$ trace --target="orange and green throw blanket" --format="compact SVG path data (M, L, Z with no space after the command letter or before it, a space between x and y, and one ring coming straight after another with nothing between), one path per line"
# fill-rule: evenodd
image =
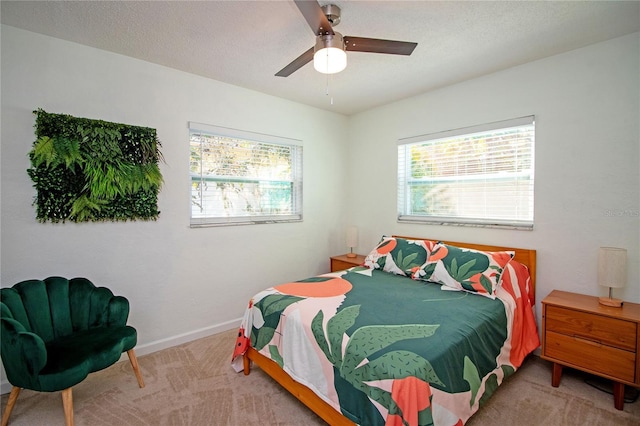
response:
M462 291L444 291L440 285L363 267L276 286L259 293L251 300L246 311L234 355L234 369L242 370L241 356L249 344L261 353L276 362L295 380L305 385L348 418L360 425L462 425L477 411L503 381L520 366L525 356L540 345L528 287L529 278L526 267L512 260L493 299Z

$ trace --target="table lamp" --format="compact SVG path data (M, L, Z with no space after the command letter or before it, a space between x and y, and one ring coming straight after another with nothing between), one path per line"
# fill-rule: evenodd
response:
M358 231L357 227L352 226L347 229L346 239L346 243L347 245L350 249L350 251L346 256L350 258L355 258L357 254L353 253L353 248L357 246L358 244Z
M599 304L612 307L621 307L623 302L619 299L612 298L612 288L622 288L626 285L627 271L626 261L627 259L627 253L626 249L610 247L601 247L599 250L598 265L598 282L600 286L609 287L608 297L599 297Z

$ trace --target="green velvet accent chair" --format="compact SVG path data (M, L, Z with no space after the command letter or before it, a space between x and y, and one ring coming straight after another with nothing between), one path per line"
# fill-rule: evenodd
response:
M8 288L0 288L1 338L1 356L8 381L13 385L2 420L2 426L6 426L21 389L48 392L61 391L66 424L73 425L72 387L85 379L89 373L101 370L117 362L126 351L141 389L144 385L134 350L137 340L137 332L133 327L126 325L129 313L129 301L121 296L116 296L107 288L97 287L86 278L74 278L50 277L43 280L27 280Z

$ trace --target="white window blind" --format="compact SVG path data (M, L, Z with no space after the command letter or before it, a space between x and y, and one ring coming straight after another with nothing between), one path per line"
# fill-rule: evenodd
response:
M302 147L299 141L270 135L266 135L190 122L190 135L191 217L191 226L232 225L298 221L302 221Z
M422 222L429 223L503 227L525 229L533 229L534 197L534 151L535 129L534 116L520 118L398 140L398 221L403 222Z

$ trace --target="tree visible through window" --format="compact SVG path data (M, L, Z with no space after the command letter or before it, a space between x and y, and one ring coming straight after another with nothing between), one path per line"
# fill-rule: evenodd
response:
M191 226L296 221L302 220L302 146L295 144L290 140L278 137L190 123Z
M534 121L532 116L511 120L401 140L398 147L398 220L402 222L421 222L512 227L529 229L533 228L534 178Z

